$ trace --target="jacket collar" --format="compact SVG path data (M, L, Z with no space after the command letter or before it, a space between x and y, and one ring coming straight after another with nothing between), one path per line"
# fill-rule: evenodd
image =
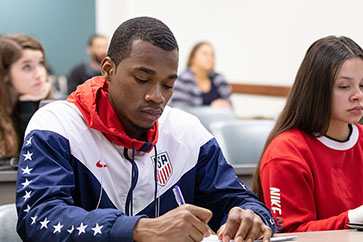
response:
M113 108L108 99L108 83L103 76L98 76L90 79L81 85L79 85L75 91L67 98L67 101L75 104L82 114L89 127L97 130L103 133L110 142L123 146L131 150L133 143L135 150L146 152L150 152L158 139L158 121L156 121L152 128L149 129L147 133L147 141L142 141L131 138L127 135Z

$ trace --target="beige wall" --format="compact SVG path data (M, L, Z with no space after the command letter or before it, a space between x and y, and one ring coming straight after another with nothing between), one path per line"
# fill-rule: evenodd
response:
M244 82L260 84L285 85L291 85L305 52L311 43L317 39L329 35L345 35L350 37L363 47L363 37L361 14L363 7L363 1L359 0L230 0L223 1L216 0L96 0L96 27L99 32L111 36L115 28L123 21L132 17L146 15L158 18L165 22L173 31L179 43L180 49L180 70L184 69L188 53L195 42L202 40L208 40L215 46L217 59L216 70L224 74L230 82ZM248 116L278 113L284 104L284 99L239 96L233 98L236 111L244 116Z

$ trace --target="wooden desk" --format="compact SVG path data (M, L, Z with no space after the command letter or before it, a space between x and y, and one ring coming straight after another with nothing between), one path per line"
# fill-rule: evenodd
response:
M0 205L12 203L15 203L16 180L17 176L17 171L15 170L10 170L8 171L0 171Z
M296 239L291 241L300 242L362 242L363 240L363 231L351 230L335 230L333 231L326 231L312 232L292 233L288 233L276 234L275 237L288 236L296 235L297 237Z

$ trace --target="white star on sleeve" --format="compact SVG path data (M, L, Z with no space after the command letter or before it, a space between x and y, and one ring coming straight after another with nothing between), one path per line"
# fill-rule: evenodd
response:
M74 225L72 225L71 229L67 230L67 232L71 234L72 233L74 229Z
M83 223L81 223L79 227L76 227L77 231L78 229L79 231L78 235L82 234L80 233L85 233L85 230L88 225L83 225Z
M29 193L26 189L25 192L26 193L23 197L25 202L28 198L30 198L31 192L33 191L29 191Z
M95 237L97 233L102 234L101 229L103 228L103 224L102 226L97 225L99 224L97 222L96 225L94 228L90 228L94 231L94 235Z
M23 154L24 158L25 157L24 161L28 160L28 159L32 161L32 157L30 157L34 154L32 153L30 153L28 149L27 154Z
M31 217L32 221L31 225L32 225L36 222L37 216L33 216L35 217Z
M272 224L274 224L274 222L270 217L269 222Z
M25 169L21 168L23 171L22 175L23 174L29 174L30 176L30 173L33 168L30 169L27 165Z
M29 181L26 177L26 181L24 183L20 183L23 185L23 189L24 188L30 184L31 180Z
M62 227L65 225L61 225L61 224L59 221L57 225L53 225L54 229L53 233L59 232L60 234Z
M247 190L246 185L245 187L245 183L244 185L243 183L239 181L240 185L246 190Z
M39 222L41 223L41 228L40 229L44 228L44 226L47 230L48 229L47 224L51 221L46 219L48 218L45 218L44 221Z
M24 210L23 211L27 213L30 211L31 207L27 204L27 208Z
M29 145L31 145L31 141L33 137L30 137L26 142L26 146Z

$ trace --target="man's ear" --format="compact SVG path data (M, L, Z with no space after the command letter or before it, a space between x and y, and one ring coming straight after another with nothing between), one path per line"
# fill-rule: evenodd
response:
M109 56L108 56L104 58L101 63L101 72L103 76L106 80L110 82L111 81L111 77L115 74L116 70L116 66L115 64Z

